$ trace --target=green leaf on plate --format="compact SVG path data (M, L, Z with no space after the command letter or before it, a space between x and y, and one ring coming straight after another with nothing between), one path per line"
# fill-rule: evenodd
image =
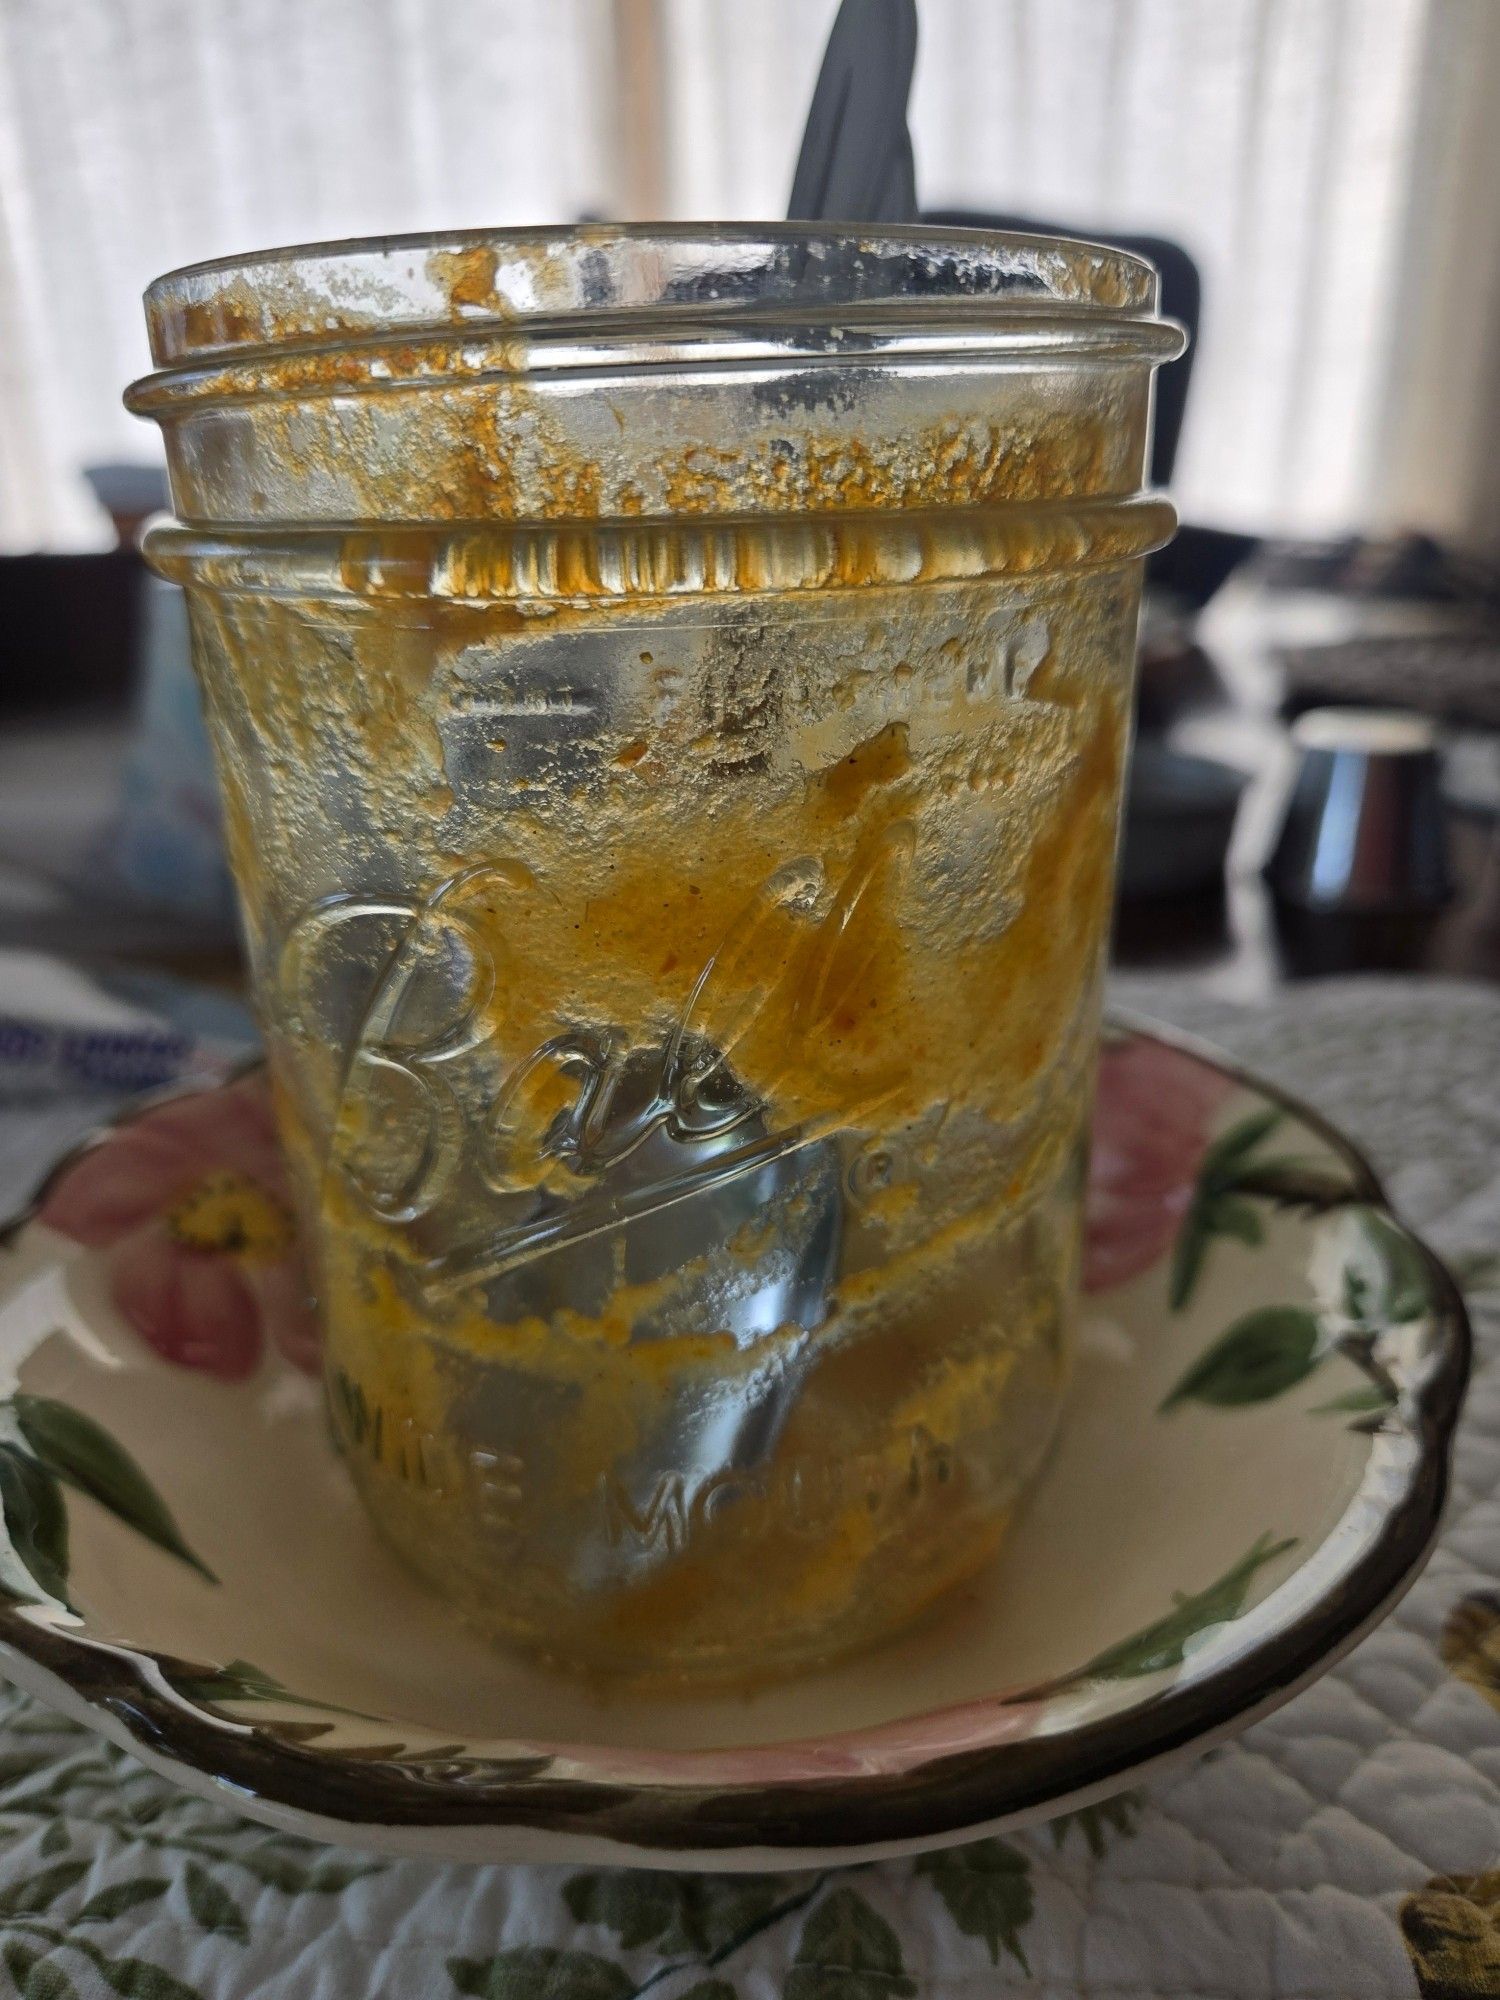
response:
M1345 1317L1357 1323L1364 1322L1371 1307L1371 1287L1368 1277L1353 1265L1345 1265L1342 1275L1340 1304Z
M21 1432L41 1463L162 1549L190 1565L212 1583L218 1579L185 1542L170 1511L136 1461L91 1417L54 1399L30 1394L17 1394L13 1403Z
M278 1679L249 1662L237 1658L223 1665L185 1674L174 1673L173 1684L179 1693L191 1701L204 1703L271 1701L286 1701L295 1699Z
M1188 1303L1195 1288L1210 1241L1216 1236L1234 1238L1254 1248L1263 1241L1263 1227L1253 1208L1237 1193L1200 1189L1183 1220L1173 1248L1169 1280L1169 1299L1173 1310L1180 1310Z
M1181 1310L1188 1302L1197 1284L1211 1235L1207 1204L1200 1199L1195 1199L1184 1217L1173 1246L1169 1277L1169 1300L1173 1311Z
M172 1664L170 1677L173 1688L188 1701L208 1705L235 1703L273 1702L375 1722L381 1719L322 1698L309 1698L293 1691L272 1675L248 1660L234 1659L220 1666L192 1665L180 1662ZM326 1733L333 1725L326 1721L294 1721L278 1718L265 1721L261 1727L289 1742L301 1743ZM341 1753L347 1757L387 1760L406 1748L401 1742L387 1742L378 1744L346 1745ZM451 1750L432 1755L453 1754Z
M88 1873L92 1864L88 1859L76 1858L56 1863L0 1891L0 1919L43 1915Z
M66 1511L56 1479L38 1462L12 1444L0 1443L0 1508L12 1547L44 1598L67 1604L66 1591L69 1559Z
M636 1986L621 1966L592 1954L552 1948L531 1946L514 1948L485 1959L449 1958L447 1969L457 1992L474 2000L629 2000Z
M1236 1168L1228 1186L1235 1192L1267 1200L1279 1207L1320 1213L1353 1201L1368 1199L1379 1192L1367 1176L1354 1176L1349 1165L1336 1159L1287 1156L1249 1161Z
M1300 1307L1267 1306L1242 1316L1198 1359L1159 1406L1163 1413L1188 1400L1220 1407L1234 1407L1261 1403L1284 1393L1309 1375L1318 1362L1319 1322L1312 1312Z
M248 1942L249 1928L242 1912L232 1896L196 1861L189 1861L184 1873L184 1887L189 1910L194 1920L202 1931L226 1936L239 1943Z
M1260 1217L1251 1204L1240 1196L1226 1193L1214 1197L1208 1207L1212 1234L1235 1238L1250 1247L1257 1247L1264 1241L1264 1229Z
M1053 1687L1099 1678L1134 1678L1180 1665L1188 1642L1207 1630L1239 1617L1257 1571L1296 1545L1295 1537L1276 1541L1264 1533L1241 1559L1201 1592L1177 1596L1172 1612L1094 1657L1086 1666Z
M1032 1917L1035 1901L1029 1877L1030 1861L1023 1852L1003 1840L994 1838L923 1856L916 1862L916 1873L930 1879L960 1932L985 1940L993 1964L998 1964L1002 1947L1030 1974L1019 1934Z
M1360 1227L1375 1267L1375 1294L1368 1311L1397 1324L1406 1324L1424 1317L1432 1308L1433 1286L1425 1255L1414 1240L1392 1219L1377 1209L1367 1208L1359 1212Z
M851 1887L837 1888L815 1906L803 1926L793 1964L783 1987L783 2000L908 2000L918 1992L915 1983L906 1975L899 1938L890 1925Z
M1282 1121L1283 1113L1279 1107L1269 1106L1249 1113L1219 1136L1206 1150L1199 1168L1198 1184L1201 1189L1215 1191L1233 1185L1233 1176L1249 1155Z
M1255 1248L1263 1241L1263 1222L1246 1197L1269 1200L1280 1206L1306 1207L1319 1211L1374 1191L1354 1183L1346 1167L1320 1159L1254 1158L1257 1149L1283 1121L1285 1113L1275 1105L1249 1112L1209 1146L1199 1167L1193 1198L1180 1226L1173 1248L1169 1274L1169 1300L1174 1311L1188 1304L1201 1273L1208 1246L1215 1237L1233 1238Z
M171 1885L165 1878L141 1877L107 1887L94 1894L71 1921L76 1924L113 1921L131 1910L164 1895Z

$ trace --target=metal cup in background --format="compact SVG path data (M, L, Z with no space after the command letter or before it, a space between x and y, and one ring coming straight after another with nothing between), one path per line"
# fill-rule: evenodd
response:
M1435 726L1426 718L1406 711L1321 708L1301 714L1290 730L1300 762L1266 872L1277 898L1307 910L1359 913L1418 913L1440 909L1452 895Z
M1322 707L1302 714L1290 728L1298 765L1265 873L1276 899L1278 936L1290 971L1320 974L1376 967L1409 967L1420 962L1437 916L1452 896L1445 814L1441 796L1437 729L1427 717L1404 711Z

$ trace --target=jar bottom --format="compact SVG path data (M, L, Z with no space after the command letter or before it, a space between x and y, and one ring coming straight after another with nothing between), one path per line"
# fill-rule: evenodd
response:
M617 1506L614 1530L649 1550L634 1574L597 1588L578 1587L576 1554L569 1574L547 1555L547 1543L522 1516L517 1532L489 1532L472 1511L453 1508L451 1495L412 1479L401 1458L349 1451L350 1471L382 1538L486 1639L557 1670L649 1694L695 1689L741 1690L817 1668L877 1644L932 1615L992 1562L1056 1431L1065 1343L1059 1334L1007 1357L1003 1391L982 1421L944 1443L919 1427L886 1434L878 1450L802 1455L771 1484L717 1482L707 1494L668 1480L639 1506Z

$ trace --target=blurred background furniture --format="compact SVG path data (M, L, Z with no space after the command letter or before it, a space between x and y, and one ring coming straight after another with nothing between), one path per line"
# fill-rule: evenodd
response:
M1178 499L1184 531L1153 563L1142 645L1140 735L1118 944L1125 959L1190 958L1218 979L1264 983L1298 956L1277 931L1259 873L1286 781L1286 716L1328 702L1418 705L1441 720L1456 897L1410 964L1494 965L1494 817L1487 783L1500 680L1495 634L1500 548L1500 201L1500 9L1477 0L1247 0L1188 8L1169 0L925 0L910 114L919 195L929 216L1101 233L1156 258L1168 308L1195 332L1189 358L1161 378L1154 469ZM258 0L238 8L0 0L0 918L0 936L233 970L200 743L162 600L148 592L131 537L161 473L153 439L119 407L120 386L146 367L138 291L157 270L250 244L439 226L594 216L749 216L781 213L834 0L445 0ZM1179 861L1174 895L1148 857ZM1228 876L1213 888L1231 811Z

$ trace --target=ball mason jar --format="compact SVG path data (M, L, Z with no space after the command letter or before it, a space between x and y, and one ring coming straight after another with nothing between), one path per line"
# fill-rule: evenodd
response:
M157 280L146 297L156 371L128 399L163 426L176 519L148 539L156 568L185 585L278 1117L315 1263L332 1427L355 1483L387 1539L486 1632L572 1667L647 1681L742 1680L825 1659L907 1622L989 1560L1057 1422L1068 1374L1086 1138L1144 555L1171 533L1169 506L1144 494L1153 368L1180 349L1147 264L1097 245L959 231L694 226L501 232L313 246L199 266Z

